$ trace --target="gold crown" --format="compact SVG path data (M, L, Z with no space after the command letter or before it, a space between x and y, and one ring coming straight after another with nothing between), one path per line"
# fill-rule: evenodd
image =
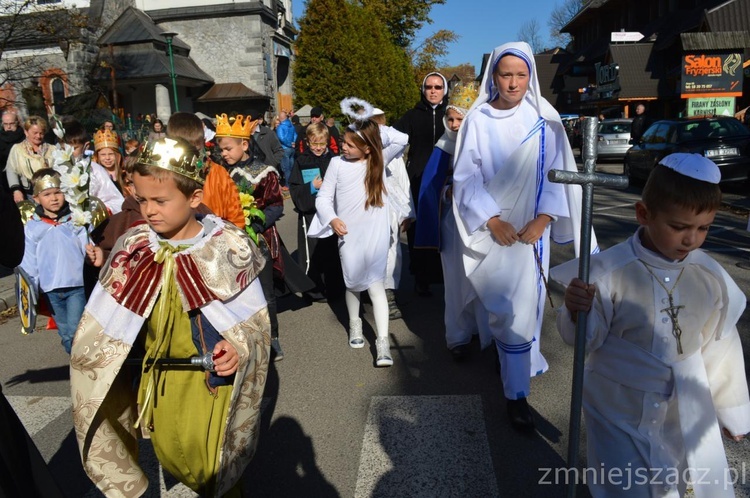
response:
M452 89L448 104L449 107L454 107L464 114L470 109L473 103L478 98L479 90L475 82L470 82L466 84L458 84Z
M199 156L197 156L187 142L181 143L176 140L168 138L164 138L150 143L146 142L136 162L149 166L161 168L186 177L203 185L204 181L200 174L202 163Z
M47 174L35 180L33 187L33 195L35 196L39 194L45 190L52 188L60 188L61 184L61 180L59 174Z
M94 152L98 151L103 148L111 148L117 152L119 149L119 141L116 135L111 131L106 129L104 130L99 130L95 133L94 138Z
M244 139L249 139L260 120L251 121L249 116L246 120L243 115L238 114L230 126L230 118L228 118L226 113L216 116L216 137L230 137Z

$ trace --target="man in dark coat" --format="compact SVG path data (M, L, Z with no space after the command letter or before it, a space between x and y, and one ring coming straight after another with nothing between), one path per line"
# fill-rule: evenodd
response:
M651 121L645 112L646 110L644 104L638 104L636 108L636 115L632 122L631 129L631 138L633 143L637 143L650 125Z
M413 199L416 209L423 171L437 141L445 131L443 120L448 99L448 88L446 78L438 72L427 74L422 83L422 95L420 101L394 124L394 128L409 135L409 148L406 166L409 177ZM442 282L442 268L438 251L434 248L430 249L414 248L415 225L413 222L407 233L409 246L410 270L415 277L417 295L430 296L429 284Z
M6 175L4 173L10 150L12 146L23 141L25 137L24 131L18 120L18 116L15 111L7 110L2 113L2 130L0 130L0 172L4 172L0 177L0 188L5 192L9 192L9 188Z
M274 132L262 122L255 128L252 138L257 144L264 155L266 164L274 166L278 171L284 154L284 151L278 138ZM256 109L252 109L246 112L246 116L252 120L256 120L263 117L263 113Z

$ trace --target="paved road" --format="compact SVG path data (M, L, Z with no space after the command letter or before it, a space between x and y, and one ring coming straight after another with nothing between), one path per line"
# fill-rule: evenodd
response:
M395 365L387 369L375 369L371 307L365 306L365 334L369 347L352 351L346 343L346 311L343 302L309 305L296 297L282 300L281 336L286 358L270 368L259 451L244 477L248 496L299 497L358 497L383 496L443 497L456 496L555 497L564 495L564 484L555 484L555 473L544 470L564 468L566 456L572 351L557 337L551 307L546 310L542 349L552 367L548 373L532 381L531 403L536 413L539 431L533 436L516 435L506 421L500 381L495 373L494 356L474 343L470 362L454 365L444 345L441 298L414 298L408 276L397 294L405 317L390 324ZM71 422L67 358L54 331L20 336L17 317L0 324L0 348L3 352L0 373L3 390L19 413L64 491L70 497L98 496L80 468ZM727 269L746 292L750 294L750 271L735 267L737 262L750 259L750 233L746 232L747 216L730 210L719 214L705 246ZM602 247L609 247L630 235L636 227L632 206L640 190L634 187L624 191L598 190L594 223ZM193 496L183 487L160 473L148 443L142 444L142 460L154 479L147 496ZM740 470L744 481L735 486L739 496L750 496L750 442L727 444L731 465ZM287 246L295 247L296 217L287 203L287 215L279 223ZM740 324L745 350L750 352L750 312L746 312ZM553 264L571 257L571 247L553 249ZM599 170L621 172L621 165L607 164ZM552 290L556 306L562 302L560 289Z

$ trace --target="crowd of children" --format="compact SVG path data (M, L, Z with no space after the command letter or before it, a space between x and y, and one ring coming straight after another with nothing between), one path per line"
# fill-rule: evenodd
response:
M21 266L33 286L44 294L66 352L71 355L71 389L76 434L86 473L105 494L130 496L142 493L149 484L138 463L137 438L148 433L161 465L198 494L216 496L240 496L240 478L257 445L262 395L269 361L282 360L276 297L290 291L317 302L344 296L348 315L347 344L356 350L365 346L360 295L366 289L373 307L376 367L392 366L388 321L402 317L395 299L401 272L401 237L414 222L414 246L440 253L445 287L445 342L455 361L467 360L473 335L496 349L509 419L515 429L530 431L535 426L527 400L531 377L549 369L539 346L551 241L566 242L580 237L580 188L545 181L549 169L576 169L560 116L541 96L533 55L525 42L496 47L487 62L482 83L456 86L446 101L444 128L416 186L410 184L403 158L410 136L386 125L384 113L362 99L344 99L340 110L350 120L333 151L330 127L313 121L293 140L290 120L279 124L285 132L283 168L272 165L253 136L259 121L252 116L222 114L208 125L191 113L176 113L145 144L121 139L107 123L90 137L80 122L67 119L55 124L61 142L53 151L36 143L46 124L36 118L28 124L36 129L15 153L30 155L36 162L6 170L17 201L37 204L25 227L25 251ZM590 285L576 278L576 259L551 270L553 278L566 287L564 305L558 310L557 327L566 342L573 343L578 312L587 312L584 400L589 468L685 469L698 496L725 496L718 485L727 466L721 434L738 441L750 430L750 401L737 325L746 299L729 275L700 248L720 203L719 169L704 156L680 153L667 156L655 167L635 208L640 227L629 240L592 256ZM287 186L298 218L297 261L292 260L275 225L284 212L284 190ZM78 208L92 203L99 198L110 215L102 224L74 216ZM633 493L604 481L589 484L596 497ZM187 358L197 358L204 368L174 367ZM697 469L709 469L717 478L698 480ZM674 493L684 494L689 478L676 481ZM671 495L644 485L641 495ZM84 164L84 174L74 176L76 164Z

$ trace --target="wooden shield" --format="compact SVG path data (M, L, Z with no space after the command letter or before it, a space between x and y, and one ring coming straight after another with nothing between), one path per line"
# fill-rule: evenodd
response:
M17 304L22 327L22 334L28 334L34 332L37 315L37 305L38 299L35 287L32 280L24 270L20 267L16 267L14 271L16 278L16 286Z

